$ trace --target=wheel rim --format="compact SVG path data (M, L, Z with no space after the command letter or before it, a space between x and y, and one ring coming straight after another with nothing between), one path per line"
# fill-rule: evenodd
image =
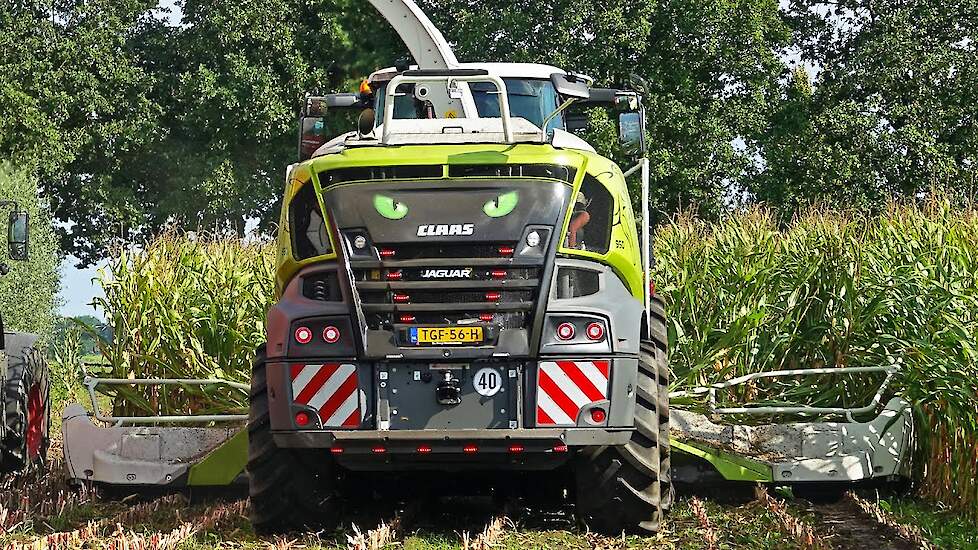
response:
M45 417L45 402L40 382L33 386L30 391L28 397L28 422L26 434L26 440L27 452L29 459L33 460L39 458L44 437Z

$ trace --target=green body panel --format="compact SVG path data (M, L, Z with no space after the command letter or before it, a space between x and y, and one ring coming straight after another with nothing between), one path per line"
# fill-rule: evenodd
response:
M469 144L465 145L370 146L349 148L340 153L318 157L293 166L288 177L280 220L277 244L276 279L276 291L279 296L290 279L304 266L334 258L334 254L298 261L292 255L291 238L288 220L288 205L302 186L311 183L315 185L322 202L322 191L317 173L335 169L380 166L495 164L548 164L568 166L576 170L573 193L578 192L586 174L590 174L608 189L615 201L610 249L606 254L560 248L561 255L584 257L609 265L619 276L636 299L644 300L640 249L635 220L622 171L615 163L595 153L581 150L557 149L548 144ZM570 218L568 214L560 231L564 234ZM447 167L442 174L448 184ZM356 185L357 182L345 182L341 185Z
M698 442L686 442L675 439L670 439L671 445L673 449L693 455L708 461L726 479L732 481L773 482L773 472L771 466L763 462L750 459L720 450Z
M214 449L190 468L187 484L191 486L222 486L231 484L236 478L244 472L248 455L248 438L246 429L242 429L220 446Z

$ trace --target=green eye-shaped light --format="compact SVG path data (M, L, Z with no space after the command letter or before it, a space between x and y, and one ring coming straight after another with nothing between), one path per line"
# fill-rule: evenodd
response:
M381 195L375 195L373 203L375 208L379 214L388 219L397 220L404 218L408 212L408 207L403 203L401 203L390 197Z
M483 211L490 217L496 218L506 216L514 210L518 202L518 195L517 191L512 191L501 195L496 198L485 203Z

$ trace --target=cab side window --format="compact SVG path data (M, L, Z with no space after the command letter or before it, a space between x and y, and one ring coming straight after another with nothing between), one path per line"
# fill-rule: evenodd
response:
M596 179L589 175L585 175L585 179L577 195L573 200L571 217L563 245L566 248L603 254L608 252L610 242L614 203L610 192Z
M289 206L289 220L293 243L293 255L296 260L302 260L331 253L332 249L324 217L321 211L312 182L306 182L295 196Z

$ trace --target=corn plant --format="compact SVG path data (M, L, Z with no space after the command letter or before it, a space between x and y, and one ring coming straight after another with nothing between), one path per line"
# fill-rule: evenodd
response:
M773 214L761 208L738 213L714 225L683 214L658 232L655 243L657 259L655 279L670 311L669 338L676 384L683 387L702 386L749 373L790 368L897 365L901 368L894 390L911 401L923 433L923 491L978 518L978 454L973 443L978 435L978 351L978 211L971 205L955 206L949 198L937 195L922 203L896 204L880 215L821 209L806 211L782 229ZM856 406L867 404L881 381L878 376L828 375L808 378L792 378L740 386L722 394L721 399L740 402ZM695 407L702 404L689 400L677 404Z
M99 340L100 351L111 365L113 378L179 378L220 379L242 382L249 381L254 349L265 340L264 317L273 293L272 257L271 247L265 243L250 243L231 237L181 234L170 230L138 250L121 251L112 258L100 278L105 297L96 298L96 306L103 309L115 335L111 342ZM223 386L185 387L173 390L162 387L117 386L114 405L117 412L127 414L162 414L233 412L247 410L247 394Z

